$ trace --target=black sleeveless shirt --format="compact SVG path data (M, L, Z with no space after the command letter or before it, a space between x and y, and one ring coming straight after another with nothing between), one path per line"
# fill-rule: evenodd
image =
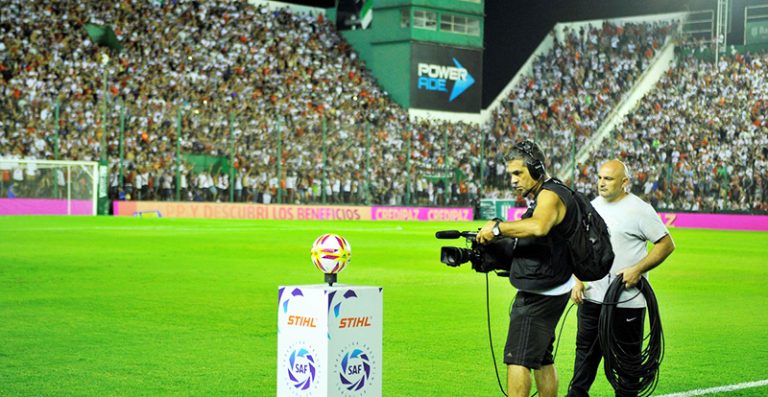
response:
M542 190L548 190L557 194L566 207L566 213L562 221L551 229L547 236L539 237L519 238L510 269L510 281L519 290L530 291L543 290L553 288L566 282L572 276L572 261L568 250L566 238L576 231L578 210L570 190L557 179L551 178L543 183ZM530 218L535 210L536 203L535 201L521 218Z

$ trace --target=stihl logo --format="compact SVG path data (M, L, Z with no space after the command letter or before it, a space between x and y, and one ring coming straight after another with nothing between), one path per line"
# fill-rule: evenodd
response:
M346 317L341 319L339 324L339 328L367 327L371 326L369 317Z
M312 317L301 316L295 315L289 315L287 324L297 326L303 327L316 328L316 319Z

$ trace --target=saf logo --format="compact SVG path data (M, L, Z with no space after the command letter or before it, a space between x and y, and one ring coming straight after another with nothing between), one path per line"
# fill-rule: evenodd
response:
M311 352L309 347L301 347L293 348L288 356L286 368L289 382L294 391L307 391L316 383L317 371L316 355Z
M357 345L346 349L337 361L339 378L338 379L337 388L343 396L358 396L365 393L371 387L365 387L371 384L373 371L374 362L370 354L370 350L367 346L361 345Z

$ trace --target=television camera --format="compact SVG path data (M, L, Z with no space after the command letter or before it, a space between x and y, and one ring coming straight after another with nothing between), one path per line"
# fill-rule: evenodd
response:
M448 266L455 267L465 263L470 262L473 270L482 273L487 273L491 271L497 271L497 275L504 277L508 277L513 254L517 245L517 239L505 237L497 238L486 244L481 244L476 241L477 232L467 231L448 230L446 231L438 231L434 236L438 239L454 239L465 238L471 248L466 248L447 246L441 247L441 252L440 261Z

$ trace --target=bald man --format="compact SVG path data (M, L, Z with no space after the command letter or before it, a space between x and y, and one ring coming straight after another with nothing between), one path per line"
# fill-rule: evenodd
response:
M647 272L659 265L674 251L675 245L668 231L653 208L629 191L629 173L626 166L619 160L610 160L602 165L598 173L598 196L591 203L607 224L615 257L611 270L605 278L587 284L577 280L571 292L571 299L578 304L578 326L574 372L567 396L587 396L603 355L598 338L598 327L599 317L605 294L611 282L618 277L622 277L625 285L615 315L614 329L623 341L630 341L624 347L627 351L634 352L639 356L642 348L643 329L646 302L643 296L635 287L643 276L647 279ZM649 241L654 244L649 253L646 245ZM622 383L634 381L632 379L622 379ZM617 392L616 396L628 396Z

